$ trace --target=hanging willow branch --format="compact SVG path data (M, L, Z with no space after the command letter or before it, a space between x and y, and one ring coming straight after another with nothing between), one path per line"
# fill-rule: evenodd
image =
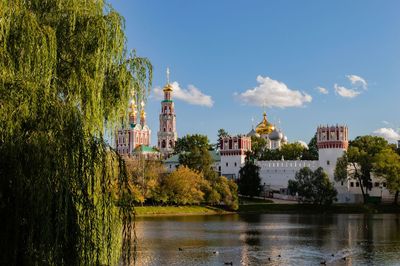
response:
M106 143L103 133L113 129L121 113L125 113L132 87L136 94L146 95L146 89L151 86L152 68L149 60L133 55L127 59L123 18L102 0L0 0L0 212L1 216L0 255L0 265L90 265L97 264L116 265L122 258L124 263L129 263L132 231L132 223L134 212L123 161ZM127 238L123 245L122 235Z

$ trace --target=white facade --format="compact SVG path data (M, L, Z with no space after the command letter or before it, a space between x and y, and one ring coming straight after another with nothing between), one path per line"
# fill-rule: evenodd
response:
M244 165L245 159L245 155L234 155L232 156L221 156L221 163L220 161L221 169L221 175L222 175L229 178L236 179L239 177L239 172L240 168Z
M287 161L281 160L276 161L258 161L257 164L260 168L260 171L261 185L263 185L274 191L278 191L283 188L287 188L288 182L290 179L295 180L295 175L300 169L304 167L309 167L312 171L316 170L319 166L318 161L311 161L291 160Z

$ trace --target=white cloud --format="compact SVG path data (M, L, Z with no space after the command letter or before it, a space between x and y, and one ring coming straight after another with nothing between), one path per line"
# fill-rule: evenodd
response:
M307 149L308 149L308 145L305 141L299 140L297 141L296 142L300 144Z
M361 92L355 89L348 89L342 86L335 84L334 86L335 92L341 96L341 97L348 98L353 98L361 94Z
M319 93L324 94L328 94L329 92L326 88L322 87L320 87L320 86L315 89L318 90Z
M368 84L365 79L359 76L355 75L346 75L347 79L348 78L352 85L360 85L365 89L367 89Z
M389 125L391 123L385 120L382 120L382 123L386 125Z
M386 139L387 141L392 142L398 142L396 141L400 140L400 136L399 132L395 130L392 128L380 128L376 130L371 134L378 136L380 136Z
M312 97L306 93L296 90L292 90L287 87L287 85L282 82L272 79L268 77L263 77L259 75L257 78L258 85L254 88L241 93L235 93L234 95L241 101L246 104L249 104L257 106L278 107L282 108L289 107L299 107L304 106L304 104L312 101Z
M190 104L195 105L205 106L208 107L212 107L214 103L211 96L207 95L203 93L197 88L193 85L188 85L187 89L182 89L179 84L179 83L175 81L175 82L171 83L173 89L173 93L172 96L174 99L178 99ZM163 89L159 87L154 88L154 94L157 99L162 99L163 97Z

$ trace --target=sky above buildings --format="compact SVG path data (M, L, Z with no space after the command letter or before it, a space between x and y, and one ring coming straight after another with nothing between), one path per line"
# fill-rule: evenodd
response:
M218 128L223 128L231 134L247 134L261 120L263 111L267 112L268 120L282 129L290 141L302 140L308 142L315 132L318 125L335 124L348 124L351 139L359 135L374 134L383 135L392 141L399 139L400 87L400 1L354 0L324 1L314 0L294 1L236 1L220 0L186 1L110 0L111 5L126 18L127 48L136 49L137 55L147 57L151 60L154 70L153 87L146 107L148 123L152 130L152 144L156 145L161 88L166 84L166 67L170 68L170 79L173 84L178 136L197 133L207 135L211 141L216 142Z

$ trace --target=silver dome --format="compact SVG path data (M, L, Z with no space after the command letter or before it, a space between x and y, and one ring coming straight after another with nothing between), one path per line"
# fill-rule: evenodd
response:
M276 141L278 140L282 140L284 136L283 133L275 129L275 130L270 133L269 135L269 139L272 140Z

